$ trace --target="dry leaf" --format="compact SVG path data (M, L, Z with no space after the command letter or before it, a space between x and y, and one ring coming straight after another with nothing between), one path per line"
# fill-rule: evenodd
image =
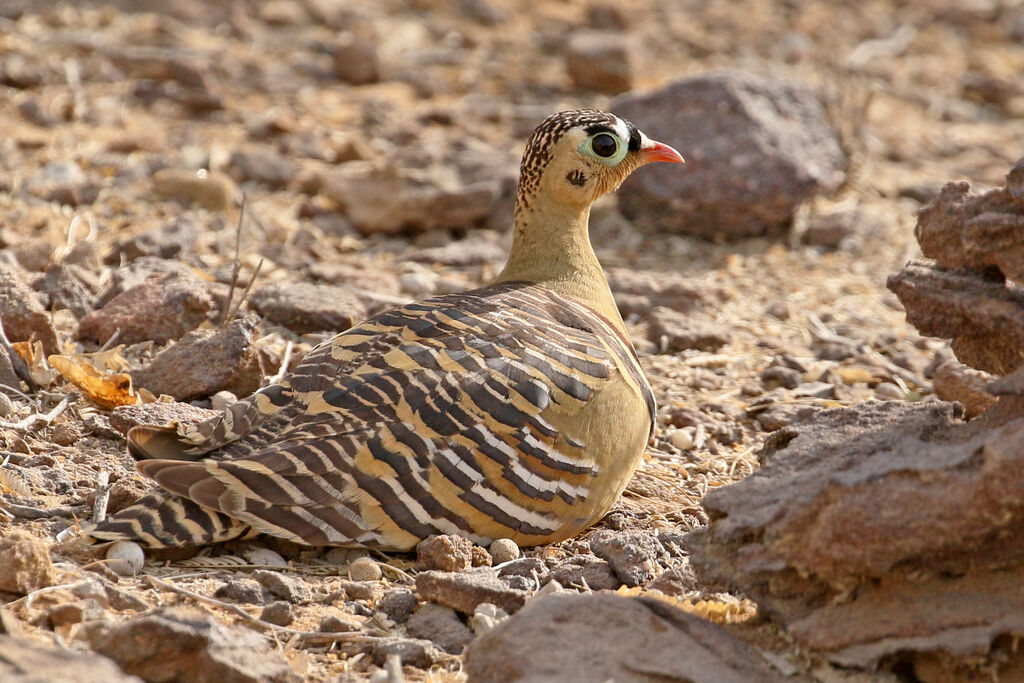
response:
M89 362L98 370L113 372L124 372L130 369L131 366L122 354L125 345L121 344L104 351L91 353L73 354L75 358Z
M31 492L20 476L10 470L0 469L0 491L7 493L11 493L23 497L27 497L31 496Z
M643 596L656 599L667 603L687 612L716 623L735 623L744 621L756 615L756 607L753 602L745 599L735 603L713 600L695 600L688 598L681 598L667 595L658 591L648 591L640 587L632 587L622 586L617 590L618 594L629 597Z
M51 366L55 369L67 380L83 391L89 399L101 406L109 409L121 405L129 405L139 403L140 397L133 391L131 377L126 373L103 373L98 370L88 361L83 358L63 355L51 355L48 360Z
M47 365L43 349L42 342L37 340L32 342L26 341L13 342L12 346L26 364L33 380L40 386L49 386L55 378L57 374Z

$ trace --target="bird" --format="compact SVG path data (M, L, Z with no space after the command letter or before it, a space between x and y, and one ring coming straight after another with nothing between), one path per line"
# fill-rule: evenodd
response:
M614 505L637 467L655 427L656 403L587 232L591 206L599 197L618 188L633 171L649 162L683 162L681 154L668 145L650 139L631 122L605 111L582 109L551 114L531 134L523 154L513 219L512 243L504 269L487 285L459 293L438 295L383 312L316 345L290 372L204 423L132 427L126 438L138 470L160 487L87 531L93 543L128 540L152 549L199 546L265 534L308 546L340 546L407 552L431 534L456 534L482 545L506 537L525 548L571 538L601 519Z

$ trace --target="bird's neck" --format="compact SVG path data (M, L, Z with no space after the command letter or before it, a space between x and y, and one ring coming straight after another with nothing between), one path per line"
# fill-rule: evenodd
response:
M603 315L624 333L626 329L613 298L604 272L590 242L588 227L590 208L582 209L552 202L545 205L520 199L516 206L512 247L506 265L494 282L526 281L538 284L590 306Z

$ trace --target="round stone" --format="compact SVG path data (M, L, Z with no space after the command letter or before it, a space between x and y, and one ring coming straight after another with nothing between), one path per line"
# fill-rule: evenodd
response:
M520 548L513 540L506 538L501 538L492 542L489 548L489 551L493 559L494 564L500 564L517 559L521 556Z

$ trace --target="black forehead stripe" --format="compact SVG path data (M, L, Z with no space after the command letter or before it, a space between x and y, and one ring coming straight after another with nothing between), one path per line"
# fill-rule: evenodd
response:
M609 126L601 123L597 123L589 126L584 129L588 135L595 135L599 133L606 133L613 134L616 132Z
M635 152L639 150L641 146L641 136L640 132L636 126L628 120L624 120L626 126L629 133L628 149L632 152Z

